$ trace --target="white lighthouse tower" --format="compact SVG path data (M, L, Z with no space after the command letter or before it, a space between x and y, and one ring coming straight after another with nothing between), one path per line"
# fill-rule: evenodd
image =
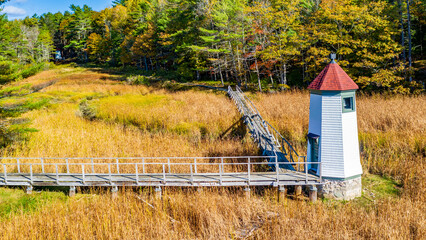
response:
M310 94L310 108L308 142L308 151L307 153L309 162L321 162L321 165L315 164L310 165L309 171L323 176L325 183L319 190L325 197L348 200L361 196L361 179L362 169L360 161L355 92L359 88L355 83L335 61L335 54L331 54L331 61L309 86Z

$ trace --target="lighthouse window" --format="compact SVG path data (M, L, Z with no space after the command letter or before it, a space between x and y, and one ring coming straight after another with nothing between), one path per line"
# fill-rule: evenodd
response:
M349 96L345 95L347 96L342 96L342 113L351 112L355 110L354 103L354 99L353 95L351 96Z
M344 98L344 108L348 110L350 110L348 109L352 110L352 97L346 97L348 98Z

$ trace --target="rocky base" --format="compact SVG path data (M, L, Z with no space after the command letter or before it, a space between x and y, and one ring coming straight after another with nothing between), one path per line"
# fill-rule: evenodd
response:
M362 192L362 188L361 177L357 177L357 178L346 180L323 179L325 184L319 187L319 194L324 197L339 200L350 200L361 196Z

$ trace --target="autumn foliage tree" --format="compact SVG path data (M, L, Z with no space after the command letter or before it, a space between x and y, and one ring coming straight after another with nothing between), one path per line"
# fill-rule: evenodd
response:
M20 36L26 36L26 50L18 53L11 50L13 30L1 35L5 40L0 45L4 56L21 55L46 58L48 51L41 49L53 42L56 51L60 51L66 59L82 62L92 61L113 66L133 66L147 72L172 73L180 80L209 80L220 81L222 85L233 83L257 88L261 91L271 88L285 89L293 86L304 87L327 65L329 53L336 53L338 62L360 86L364 91L378 91L408 93L422 88L424 81L420 75L413 72L417 69L413 65L423 58L423 52L425 4L418 0L409 1L363 0L200 0L114 0L113 6L97 12L86 6L71 5L70 11L55 14L49 13L22 21L18 24L0 18L0 24L4 25L0 32L15 24ZM28 51L32 34L38 31L39 35L33 51Z

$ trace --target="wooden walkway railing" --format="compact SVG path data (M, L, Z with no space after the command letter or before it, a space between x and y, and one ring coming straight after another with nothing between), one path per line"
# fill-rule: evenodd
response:
M312 175L307 172L279 171L278 164L287 164L298 165L306 171L308 164L321 164L304 162L280 163L275 158L276 172L268 171L270 164L271 157L252 156L248 157L170 158L5 158L1 158L2 172L0 178L0 186L134 186L270 186L293 185L315 185L321 183L321 176Z

